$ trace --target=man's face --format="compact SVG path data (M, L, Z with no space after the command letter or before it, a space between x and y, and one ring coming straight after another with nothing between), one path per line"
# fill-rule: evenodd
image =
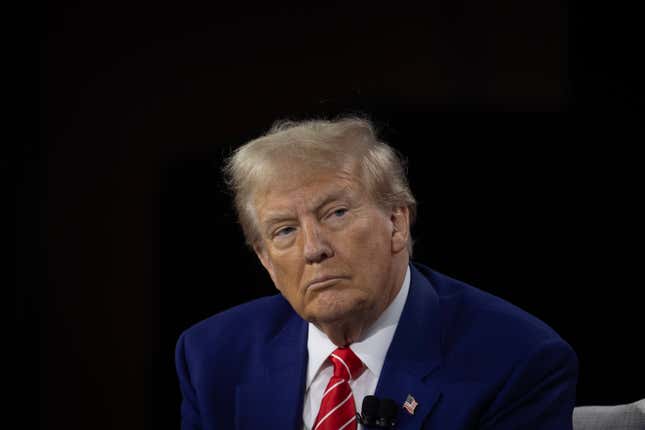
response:
M303 319L322 324L332 324L358 317L369 318L380 314L398 291L398 275L393 268L393 255L404 251L407 238L407 210L403 208L388 212L377 206L351 172L328 171L302 172L283 175L266 186L269 191L255 198L256 217L262 241L255 251L278 289ZM405 216L405 232L401 233L400 216Z

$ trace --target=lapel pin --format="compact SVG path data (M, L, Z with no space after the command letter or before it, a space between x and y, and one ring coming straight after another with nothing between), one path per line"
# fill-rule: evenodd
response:
M414 415L415 410L418 405L418 403L412 395L408 394L407 398L403 404L403 406L410 415Z

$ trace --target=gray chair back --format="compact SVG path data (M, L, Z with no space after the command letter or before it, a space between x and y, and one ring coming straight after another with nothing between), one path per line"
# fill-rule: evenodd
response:
M612 406L579 406L574 408L573 415L573 430L645 430L645 398L636 402L628 404Z

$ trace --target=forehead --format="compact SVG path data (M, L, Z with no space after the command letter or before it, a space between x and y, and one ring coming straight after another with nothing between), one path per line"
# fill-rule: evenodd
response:
M268 180L256 194L254 200L254 204L260 220L276 212L289 211L296 209L308 209L313 210L331 200L354 198L360 194L361 186L360 182L351 170L342 169L337 171L325 170L290 170Z

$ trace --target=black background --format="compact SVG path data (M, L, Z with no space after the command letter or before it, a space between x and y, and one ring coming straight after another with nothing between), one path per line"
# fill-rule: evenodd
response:
M18 376L18 422L39 424L44 428L178 428L180 399L173 364L174 343L182 330L209 315L255 297L274 293L269 279L244 245L218 171L222 160L236 146L266 130L274 120L361 112L373 118L387 141L408 156L411 187L420 203L414 259L507 299L543 319L570 342L579 355L581 370L577 404L629 403L645 395L637 379L643 360L638 354L642 252L642 160L636 149L643 137L609 113L638 109L633 66L635 31L627 11L583 10L552 0L537 2L442 0L419 6L332 3L316 6L239 3L206 7L193 4L47 3L40 30L40 145L25 144L17 191L17 316L24 333L16 338L17 361L26 367ZM546 113L497 115L490 112L563 112L572 113L566 117Z

